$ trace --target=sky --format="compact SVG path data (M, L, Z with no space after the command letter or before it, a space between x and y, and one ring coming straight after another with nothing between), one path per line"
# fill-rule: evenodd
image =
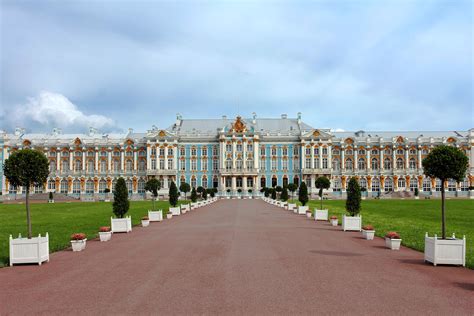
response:
M13 131L15 127L23 127L30 132L48 132L58 126L66 132L85 132L90 125L104 132L133 130L143 132L155 125L163 129L175 122L177 112L184 118L219 118L223 115L250 117L254 111L259 118L279 117L282 113L294 118L301 111L303 121L316 128L330 128L334 130L387 130L399 131L466 130L474 127L473 1L442 1L380 1L161 1L10 1L0 0L0 130Z

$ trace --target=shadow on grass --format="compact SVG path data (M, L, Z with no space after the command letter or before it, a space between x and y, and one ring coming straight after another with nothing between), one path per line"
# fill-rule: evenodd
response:
M332 251L314 250L310 250L309 252L316 254L327 255L332 256L351 257L359 256L363 256L365 254L357 253L346 252Z

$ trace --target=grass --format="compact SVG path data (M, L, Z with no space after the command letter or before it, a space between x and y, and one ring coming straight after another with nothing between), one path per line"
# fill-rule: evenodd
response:
M375 227L377 236L382 237L389 231L395 231L400 233L403 245L424 252L424 238L426 231L431 237L435 234L441 237L441 202L439 199L421 200L413 200L363 200L361 214L363 221L363 225L370 224ZM466 266L474 270L474 204L472 200L460 199L451 199L446 201L446 232L449 237L454 232L457 238L462 238L464 234L467 240L466 251ZM339 222L341 222L341 216L345 213L345 200L330 200L323 202L323 208L329 209L329 216L334 215L339 216ZM315 208L320 208L320 201L313 200L308 203L313 213Z
M64 249L70 246L70 235L74 233L81 232L86 234L89 240L98 236L98 231L100 226L110 226L110 217L113 215L112 210L112 206L110 202L85 202L82 203L31 204L31 213L33 236L44 235L48 231L50 240L50 252L53 252ZM26 212L24 204L0 204L0 267L8 264L9 249L8 240L10 233L15 239L20 232L24 237L27 236L26 219ZM132 225L136 225L140 223L142 217L147 215L147 211L152 208L152 201L131 201L129 210L127 214L132 217ZM162 209L165 217L169 206L168 201L156 201L156 209ZM186 201L180 201L180 203L186 203Z

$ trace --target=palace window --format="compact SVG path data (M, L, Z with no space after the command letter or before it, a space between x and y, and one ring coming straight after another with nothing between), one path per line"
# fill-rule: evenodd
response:
M372 183L371 190L375 192L381 191L380 190L380 182L378 178L373 178Z
M260 167L261 171L265 171L266 169L266 159L264 158L263 157L260 161Z
M306 169L310 169L311 167L311 158L306 158L305 161L305 167Z
M361 170L365 170L365 160L361 158L358 161L358 169Z
M404 154L404 150L402 149L397 149L396 154L399 155L403 155Z
M311 148L310 147L306 147L306 151L305 149L306 155L311 155Z
M121 168L120 167L120 162L117 160L113 160L112 164L114 172L119 172Z
M322 165L323 169L327 169L328 167L328 160L327 158L323 158L322 163Z
M276 171L277 169L277 161L276 159L272 159L271 162L271 169L272 171Z
M348 155L353 155L353 150L351 149L347 149L346 151L345 149L345 154Z
M208 160L206 159L202 159L201 163L201 167L202 171L207 171L207 166Z
M133 155L133 151L131 150L125 152L126 157L132 157Z
M153 158L151 160L151 168L152 170L156 170L156 160L157 159Z
M335 179L333 182L333 191L338 192L342 191L341 190L341 183L339 179Z
M165 154L165 149L164 148L160 148L159 150L159 154L160 156L164 156Z
M207 177L205 176L203 176L201 182L202 185L204 189L207 189L208 188L208 184Z
M271 150L271 154L272 156L276 156L277 155L277 151L276 147L273 147Z
M422 154L425 155L429 153L429 150L425 148L422 149Z
M104 192L106 188L106 181L103 179L99 181L99 193L104 193Z
M451 179L449 180L448 181L448 189L447 187L448 191L452 192L455 191L456 191L456 181Z
M424 178L422 185L423 188L422 188L424 192L428 192L431 191L431 179L429 178Z
M470 179L466 178L460 183L460 187L461 191L469 191L469 180Z
M43 193L43 186L41 185L35 185L34 188L34 193L36 194Z
M172 156L173 154L173 148L168 148L168 155Z
M416 178L411 178L410 181L409 186L410 184L410 191L413 192L418 188L418 182Z
M319 169L320 158L319 160L319 158L315 158L314 161L314 168Z
M240 158L236 160L236 169L238 170L242 170L243 168L243 163L242 158L241 160Z
M194 176L191 178L191 182L190 184L192 188L196 188L197 186L197 181L195 177Z
M104 173L107 171L107 162L105 160L101 160L100 163L100 171Z
M384 169L386 170L390 170L392 166L391 165L391 160L388 158L387 157L384 161Z
M361 188L366 188L367 190L367 180L364 178L360 178L359 183L359 184Z
M339 160L340 159L334 159L332 162L332 166L333 170L337 171L341 169L341 164Z
M145 194L145 186L146 184L144 180L143 179L139 179L141 180L138 180L137 187L137 192L140 194Z
M253 168L254 167L252 158L249 157L247 160L246 165L248 171L251 171Z
M282 154L283 156L287 156L288 154L288 148L286 147L285 146L282 150Z
M140 150L138 154L141 158L142 157L146 156L146 151L142 150Z
M216 159L214 159L213 162L213 170L216 171L219 169L219 161Z
M232 152L232 145L230 144L226 144L226 152Z
M120 151L114 151L113 154L114 157L119 157L120 155ZM156 150L155 153L156 155Z
M225 164L226 170L228 171L232 170L232 160L229 158L227 158Z
M384 152L386 155L390 155L391 153L391 149L385 149Z
M139 160L138 165L138 170L141 171L145 171L146 167L146 163L145 160L141 159L143 160Z
M293 170L296 171L300 169L300 163L298 158L294 158L296 159L293 159Z
M76 151L74 154L76 157L80 157L82 153L80 151Z
M365 150L363 149L359 149L358 152L359 155L365 155Z
M49 180L48 183L48 190L51 191L55 191L56 189L56 184L54 180Z
M184 157L185 155L185 147L183 146L181 147L180 148L180 156Z
M127 160L126 163L125 167L127 172L131 172L133 169L133 164L132 160Z
M398 180L398 188L400 189L404 189L406 186L406 182L404 178L400 177Z
M168 161L168 170L172 170L173 168L173 158L169 158Z
M208 152L207 147L203 147L202 150L202 154L203 156L207 156Z
M80 194L81 189L80 186L80 181L76 179L76 180L73 181L73 186L72 193L75 194Z
M416 149L413 149L413 148L409 150L409 154L413 155L416 154Z
M132 180L126 180L126 186L128 190L128 194L132 194L133 193L132 189L133 191L133 185Z
M197 169L197 160L195 159L191 159L191 171L196 171Z
M196 148L194 147L192 147L191 150L191 154L192 156L196 156L197 152Z
M64 157L66 157L70 154L66 151L62 151L62 156Z
M299 154L299 150L298 146L294 146L293 149L293 154L294 156L298 156Z
M218 154L217 146L214 146L213 149L213 156L217 156Z
M252 188L253 186L253 179L252 177L248 177L247 180L247 186L248 188Z
M9 194L12 195L17 194L17 187L12 185L9 185ZM68 191L64 192L67 193L67 192Z
M238 152L242 152L243 148L242 149L242 144L240 143L239 142L236 146L236 151Z
M68 183L66 179L62 179L64 180L61 180L60 185L60 193L65 194L69 193L68 192Z
M435 182L435 190L438 192L442 191L441 190L441 181L440 179L436 179Z
M397 169L404 169L404 162L402 158L398 158L396 162L396 165Z
M69 171L69 160L63 160L62 163L62 171L65 172Z
M52 160L51 160L49 164L50 173L51 172L55 172L56 170L56 161Z
M89 160L87 163L87 172L90 173L94 172L95 167L94 162L93 160ZM120 165L119 168L120 170Z
M353 168L353 163L352 158L351 160L350 158L346 160L345 164L345 168L348 170L352 170Z
M416 168L416 160L414 158L410 158L409 163L409 169L411 170L415 170Z
M261 156L265 156L265 148L263 145L260 149L260 154Z
M151 154L152 156L156 156L156 147L152 147L151 150Z
M333 149L332 152L333 155L340 155L340 150L338 149Z
M371 169L376 170L378 169L379 163L378 165L378 160L375 158L374 157L371 161Z
M377 149L373 149L371 152L372 155L378 155L379 151Z
M251 144L247 144L247 152L252 152L253 150L253 145Z
M392 178L386 178L384 184L384 188L385 192L389 192L393 191L393 182Z
M323 147L322 149L322 153L323 155L327 155L328 153L328 148L327 147Z
M277 178L274 176L272 179L272 187L276 187L278 185Z
M314 155L319 155L319 147L315 147L314 150Z
M101 157L106 157L107 156L107 152L105 151L101 151L100 154Z
M160 160L159 158L159 168L160 170L164 170L165 168L164 169L165 165L165 160L161 158Z
M288 161L289 160L285 159L283 160L282 161L282 169L284 170L288 170Z
M312 186L312 181L311 176L307 176L305 180L305 182L308 188L311 188Z

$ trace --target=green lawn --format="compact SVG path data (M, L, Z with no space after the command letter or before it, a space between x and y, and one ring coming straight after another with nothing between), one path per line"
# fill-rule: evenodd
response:
M382 237L389 231L396 231L400 233L403 245L424 252L424 237L426 231L431 236L435 234L441 237L441 202L439 199L423 200L409 200L363 200L361 213L363 225L372 224L376 230L376 235ZM446 207L447 233L450 237L453 232L460 239L465 235L467 240L466 255L466 266L472 269L474 268L474 201L465 199L451 199L446 201ZM329 212L329 216L336 214L341 222L341 215L345 214L345 200L331 200L323 202L323 208L328 208ZM314 207L320 208L320 201L310 201L309 204L314 214Z
M100 226L110 226L110 217L113 215L112 210L112 204L109 202L85 202L82 203L31 204L31 212L33 235L49 233L50 243L50 251L53 252L69 247L70 235L74 233L81 232L85 233L90 240L98 236L98 230ZM24 204L0 204L0 267L4 265L8 264L8 239L11 233L15 239L19 233L26 237L26 212ZM139 224L143 216L147 216L147 210L152 208L152 201L131 201L128 215L132 216L132 225ZM164 217L167 212L169 205L168 201L156 201L156 209L163 209Z

